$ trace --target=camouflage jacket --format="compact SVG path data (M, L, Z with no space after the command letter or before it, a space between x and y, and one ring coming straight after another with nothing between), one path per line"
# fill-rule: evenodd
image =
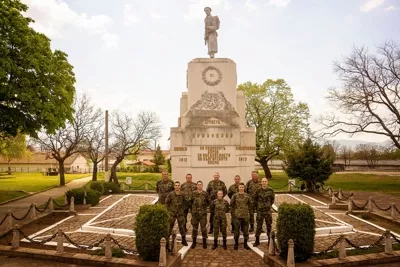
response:
M256 190L261 187L261 181L259 180L256 182L255 182L251 179L246 183L245 192L248 194L254 199Z
M235 183L233 184L229 187L228 192L227 194L230 199L232 199L233 195L239 192L239 185L236 185Z
M192 192L191 206L192 208L192 214L207 214L207 208L210 204L210 201L208 193L203 190L200 192L199 192L196 190Z
M209 182L209 183L206 190L210 197L210 201L211 200L217 199L217 193L220 189L221 190L223 191L223 195L224 197L227 193L227 189L226 186L224 182L220 180L216 182L216 181L213 180Z
M185 196L185 200L189 202L190 201L191 201L192 196L192 192L195 190L197 190L197 186L196 183L190 182L192 183L188 183L186 182L181 185L181 193Z
M219 200L220 199L216 199L214 200L213 200L210 207L210 211L213 211L215 215L213 216L224 217L227 212L229 212L229 204L227 200L223 199Z
M159 180L156 184L156 191L159 197L159 198L158 202L161 204L165 204L165 200L167 196L170 192L174 191L174 183L172 180L168 179L167 181Z
M183 214L184 197L183 194L176 194L176 192L174 191L168 194L165 201L166 206L169 212L173 214Z
M254 206L257 210L257 212L263 212L270 211L270 210L275 199L275 195L273 189L272 189L268 187L264 190L261 186L258 190L257 188L254 199Z
M241 194L240 193L236 193L233 197L231 201L231 212L235 212L234 213L237 218L249 218L249 212L252 206L252 200L249 194L245 193Z

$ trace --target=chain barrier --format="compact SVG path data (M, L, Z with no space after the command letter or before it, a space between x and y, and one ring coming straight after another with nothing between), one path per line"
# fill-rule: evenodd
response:
M41 213L45 211L48 207L50 203L50 199L49 199L46 204L44 208L43 209L39 209L36 205L35 207L36 211L41 212Z
M6 237L11 234L12 234L13 230L14 229L10 229L10 230L0 235L0 239L2 239Z
M43 240L39 241L37 241L31 238L30 237L25 235L23 231L19 229L17 229L20 234L26 239L30 242L35 244L39 244L42 245L54 239L57 235L57 233L56 233L49 237Z
M385 209L378 206L376 202L372 199L371 199L373 204L380 210L383 211L388 211L392 208L391 207L390 205L389 207Z
M61 205L59 204L53 199L53 202L55 206L63 208L68 206L69 204L68 203L66 204Z
M126 248L122 245L115 239L112 237L111 236L111 241L119 247L120 249L132 254L137 255L139 254L138 251L136 251L132 249L128 249Z
M138 186L132 187L128 185L128 188L131 189L137 190L138 189L143 189L143 187L147 184L150 188L151 189L156 189L156 187L151 184L147 182L144 183Z
M8 212L1 221L0 224L1 226L3 224L9 215Z
M106 237L106 236L94 244L92 245L87 246L83 245L80 245L72 240L71 239L71 238L64 233L62 233L62 234L69 243L79 249L85 250L89 250L94 248L95 247L99 247L99 245L103 243L105 241Z
M400 239L398 239L392 232L391 234L392 238L398 243L400 244Z
M394 205L394 207L398 214L399 213L400 215L400 210L398 209L396 205Z
M322 183L321 186L321 187L323 191L328 192L329 190L329 186L326 190L323 185Z
M356 209L364 210L364 209L367 205L368 203L368 199L365 204L361 206L356 205L354 201L352 200L351 200L354 207L358 208Z
M324 254L328 252L329 251L330 251L340 242L340 238L337 238L331 246L330 246L326 249L320 252L314 254L319 255Z
M383 233L378 240L374 243L369 245L370 246L362 247L358 246L351 242L349 239L345 238L346 243L350 245L352 247L357 249L361 249L365 250L371 248L371 247L375 247L379 245L380 245L380 244L385 237L385 233Z
M12 212L11 214L12 218L16 219L14 220L18 220L20 221L25 219L29 214L31 209L32 209L32 205L31 205L26 214L21 218L16 217Z
M347 197L344 196L342 192L342 194L343 198L339 198L339 196L337 196L338 199L342 201L344 200L348 200L349 198L353 196L353 193L352 193Z

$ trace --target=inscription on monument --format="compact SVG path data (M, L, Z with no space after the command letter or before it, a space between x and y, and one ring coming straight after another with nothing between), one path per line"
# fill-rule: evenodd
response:
M198 158L197 157L198 161L205 161L210 165L217 165L222 161L228 161L228 160L231 155L230 153L220 153L220 150L225 150L227 149L223 146L201 146L199 151L206 151L206 153L199 153L197 154Z
M174 151L187 151L187 147L174 147Z

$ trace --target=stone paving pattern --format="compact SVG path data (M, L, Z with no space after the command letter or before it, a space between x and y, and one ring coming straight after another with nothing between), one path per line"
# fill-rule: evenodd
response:
M91 219L95 217L97 215L91 215L89 216L75 216L67 220L61 224L60 225L61 228L63 232L70 232L75 231L81 228L81 226L87 222ZM57 233L57 228L59 227L54 227L45 232L40 234L39 236L43 236L52 235L55 233Z
M155 197L147 196L136 196L132 195L127 197L122 200L111 209L106 212L100 217L93 222L97 222L109 219L118 218L122 216L138 213L141 205L148 204L154 201Z
M201 267L208 266L217 267L224 266L237 267L241 266L245 267L249 266L256 267L267 266L263 263L262 259L251 250L246 250L243 248L243 244L240 244L238 251L233 250L233 246L228 246L228 250L224 250L221 245L215 250L211 250L209 244L207 249L203 249L200 245L194 249L190 249L180 265L182 267Z

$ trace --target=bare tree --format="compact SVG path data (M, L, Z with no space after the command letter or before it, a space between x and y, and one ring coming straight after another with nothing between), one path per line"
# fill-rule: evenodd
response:
M351 136L358 133L366 133L379 135L388 137L397 148L400 148L400 44L392 42L388 42L378 47L377 55L372 55L364 48L355 48L351 55L339 63L334 63L335 71L339 76L344 86L340 89L330 89L328 99L333 105L337 111L340 111L342 116L334 115L328 115L321 117L319 121L323 126L323 132L322 136L334 136L340 133L349 133Z
M379 147L375 145L371 144L358 144L356 148L356 157L363 160L367 161L368 166L372 168L374 168L378 162L380 158L380 156Z
M125 157L132 155L137 155L140 151L140 150L148 148L152 143L160 137L161 133L161 127L159 119L154 112L141 111L135 119L129 115L117 112L112 113L112 136L113 140L111 148L111 154L116 159L111 168L111 174L110 178L118 185L118 179L116 174L117 166L123 161Z
M83 142L84 144L84 155L92 162L93 166L92 177L92 181L97 181L98 164L104 159L107 152L105 150L105 138L104 123L101 109L97 109L93 114L94 123L90 124L90 129L87 134Z
M344 161L345 166L351 165L350 164L354 153L352 148L350 146L348 147L344 145L343 147L342 145L340 152L341 150L341 156Z
M83 142L92 129L91 126L96 120L94 107L90 102L90 98L86 95L82 95L82 97L76 97L74 103L74 108L75 112L72 121L66 123L66 127L60 129L54 134L47 134L43 132L39 134L39 138L34 140L40 147L49 153L49 157L56 159L59 165L60 185L61 186L65 185L65 172L64 163L66 159L77 153L82 153L84 150Z

